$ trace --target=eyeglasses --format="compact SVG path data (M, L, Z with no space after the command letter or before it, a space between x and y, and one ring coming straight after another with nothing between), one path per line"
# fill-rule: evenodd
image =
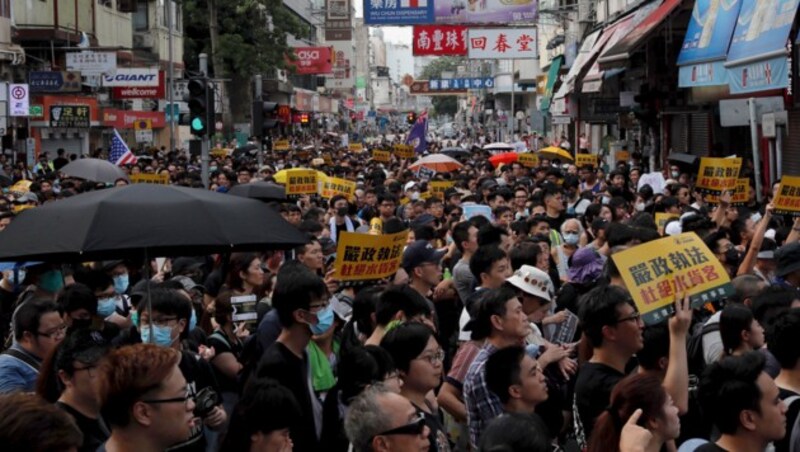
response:
M179 319L176 317L163 317L157 318L152 319L152 322L155 326L164 327L169 326L168 323ZM144 320L140 319L140 326L148 326L151 322L148 320Z
M67 326L66 324L62 324L58 326L45 332L36 332L36 335L41 336L47 337L53 339L53 338L64 337L66 334Z
M641 320L641 316L639 312L636 312L630 315L630 316L618 319L613 324L617 324L628 321L633 321L638 324Z
M180 402L184 403L187 410L191 409L190 405L190 401L194 403L195 397L191 392L189 385L186 385L186 394L182 397L178 397L163 399L144 399L140 402L151 404L155 404L176 403Z
M442 363L444 359L445 355L443 350L440 349L435 352L427 355L421 356L417 359L428 361L431 365L435 365L437 363Z
M419 415L408 424L380 433L374 436L402 435L420 435L423 433L425 426L425 416L423 413L419 413Z

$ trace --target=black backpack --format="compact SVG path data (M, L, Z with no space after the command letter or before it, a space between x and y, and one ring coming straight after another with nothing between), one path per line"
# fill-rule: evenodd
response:
M718 322L707 324L703 322L697 322L693 327L690 335L687 341L687 352L688 370L689 374L699 378L706 366L703 349L703 337L710 333L719 331L720 327Z

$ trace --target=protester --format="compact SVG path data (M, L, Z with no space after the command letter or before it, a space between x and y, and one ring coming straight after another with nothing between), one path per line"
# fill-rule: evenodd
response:
M82 435L75 422L68 414L37 396L31 394L17 393L0 395L0 443L3 449L17 451L45 452L54 451L74 451L79 449L83 443Z

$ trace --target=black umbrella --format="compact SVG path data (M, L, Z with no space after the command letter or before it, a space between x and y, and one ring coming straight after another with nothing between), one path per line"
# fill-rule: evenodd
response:
M274 183L261 181L250 182L250 183L237 185L231 188L228 193L232 195L264 201L286 201L285 187Z
M691 154L683 153L675 153L673 152L667 156L667 160L672 163L688 165L689 166L694 166L700 159L696 156Z
M236 148L232 153L232 158L239 159L247 155L253 156L257 154L258 146L254 144L247 144L243 146Z
M439 152L453 158L466 158L470 156L470 152L464 148L458 147L447 147Z
M106 160L93 158L77 159L62 167L60 171L64 174L71 177L83 179L96 182L113 183L120 179L128 180L128 177L122 169Z
M156 256L198 255L246 250L273 249L287 249L307 242L306 237L266 204L250 199L229 196L199 189L149 184L135 184L86 193L25 211L0 234L0 261L42 260L51 261L85 261Z

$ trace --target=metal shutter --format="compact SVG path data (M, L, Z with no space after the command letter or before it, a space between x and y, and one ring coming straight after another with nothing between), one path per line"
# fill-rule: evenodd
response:
M782 158L782 166L781 171L783 175L800 175L800 134L796 133L789 133L784 135ZM800 110L788 111L790 130L794 131L794 128L800 127Z
M689 145L690 153L697 156L708 156L711 143L710 123L709 114L705 112L701 113L694 113L689 115L690 119L690 140Z
M687 134L688 126L685 114L674 114L670 116L670 143L672 152L681 153L685 153L689 152L688 133Z

